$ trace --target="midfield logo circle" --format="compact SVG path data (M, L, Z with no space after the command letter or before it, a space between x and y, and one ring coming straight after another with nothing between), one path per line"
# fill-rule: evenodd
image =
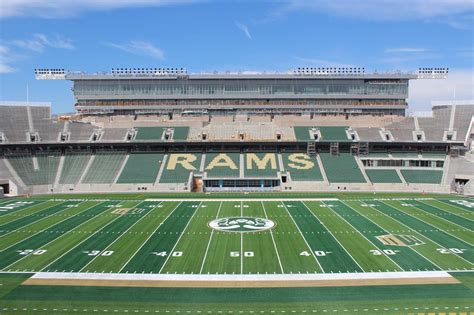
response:
M228 217L226 218L220 218L212 221L208 224L211 228L219 231L230 232L255 232L267 230L272 228L276 225L273 221L266 219L262 218L248 217Z

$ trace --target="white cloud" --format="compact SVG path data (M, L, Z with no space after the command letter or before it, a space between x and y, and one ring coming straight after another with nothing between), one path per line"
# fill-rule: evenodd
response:
M237 22L235 22L236 25L238 29L240 29L245 35L248 39L252 39L252 37L249 30L247 26L241 23Z
M5 73L10 73L16 71L13 67L9 65L12 60L12 56L11 58L9 48L3 45L0 45L0 74Z
M5 18L17 16L34 16L46 18L53 18L73 16L85 11L95 11L117 9L129 7L153 7L194 2L197 0L2 0L0 6L0 18Z
M103 43L106 45L126 52L138 55L143 55L151 57L155 59L164 60L165 58L164 51L159 48L155 46L151 43L146 41L141 41L133 40L129 42L121 44L113 43Z
M450 71L447 79L439 79L414 80L410 82L409 99L408 99L410 111L425 111L431 109L431 101L453 100L455 94L457 100L474 100L474 70L470 69L468 70L456 70Z
M429 50L424 48L405 47L401 47L399 48L389 48L384 51L387 53L417 53L426 52Z
M474 12L474 7L471 0L365 0L361 1L357 0L315 0L311 1L307 0L288 0L272 14L274 18L284 15L293 11L310 11L332 15L350 17L367 20L377 20L381 21L390 20L423 20L442 17L446 17L446 20L438 20L454 27L453 23L459 19L447 18L454 16L462 16L466 17L472 21L472 15Z
M38 52L43 52L45 48L50 47L50 48L65 49L70 49L68 50L74 49L71 39L63 38L57 35L53 37L49 37L44 34L34 34L33 38L29 39L19 40L13 40L12 43L14 45L21 48Z

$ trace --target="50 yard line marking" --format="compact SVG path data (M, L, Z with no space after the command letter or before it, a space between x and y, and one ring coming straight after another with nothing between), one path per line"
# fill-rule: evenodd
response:
M161 226L176 210L182 203L182 201L176 205L176 206L168 215L165 219L160 222L160 223L155 229L139 247L130 257L123 265L118 272L119 273L123 272L122 271L135 256L141 249L149 240L156 232Z
M276 251L277 257L282 274L284 274L284 270L282 266L281 260L279 254L274 238L272 231L272 229L270 229L270 233L275 250ZM265 207L263 202L261 200L261 204L266 218L267 220L268 218Z
M167 263L169 259L172 255L171 254L173 253L181 238L184 234L190 223L194 217L195 214L197 213L201 206L203 202L201 201L196 209L193 213L191 217L182 231L181 234L171 250L165 261L158 272L160 274L164 268Z
M212 229L211 233L206 249L205 254L203 258L200 270L200 272L198 273L202 274L202 273L207 256L210 245L212 240L214 229ZM222 201L220 201L219 207L216 216L216 220L219 216L222 204Z
M325 272L318 260L313 250L309 245L306 239L300 229L296 222L287 208L287 207L282 200L280 202L283 206L287 212L292 221L295 225L301 236L308 248L318 265L323 273L325 273Z

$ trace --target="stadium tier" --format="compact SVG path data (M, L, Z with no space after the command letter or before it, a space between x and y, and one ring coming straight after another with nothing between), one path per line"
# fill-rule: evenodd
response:
M52 117L50 103L3 103L0 108L0 186L11 194L109 191L126 192L142 190L154 192L189 191L335 191L340 190L363 191L421 191L470 193L474 192L474 158L472 154L474 102L468 101L434 103L431 115L404 116L406 91L411 76L355 74L342 81L346 74L325 76L323 81L318 73L302 74L291 73L280 76L211 74L203 76L190 76L186 86L172 78L153 78L151 91L140 90L143 82L132 76L127 81L131 90L142 93L127 101L115 99L111 93L91 101L89 93L102 93L102 79L110 80L112 91L121 73L114 77L68 74L66 78L74 81L77 114ZM391 100L374 98L381 90L388 89L395 95ZM256 79L248 86L238 85L251 79ZM214 89L211 96L204 86ZM155 100L146 94L153 90ZM213 79L221 79L219 87ZM280 85L290 79L288 86ZM368 98L361 98L360 91Z

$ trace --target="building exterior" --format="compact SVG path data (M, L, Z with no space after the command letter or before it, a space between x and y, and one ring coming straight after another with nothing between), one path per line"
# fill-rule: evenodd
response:
M285 73L249 72L202 73L190 74L183 68L124 69L120 68L107 73L99 73L91 74L65 71L61 69L36 69L36 79L64 79L73 81L73 92L77 102L75 106L77 111L84 114L133 114L156 113L166 114L229 113L237 112L254 113L312 113L375 114L404 115L407 107L409 80L419 78L422 70L418 74L400 73L366 73L364 68L299 68ZM439 75L446 75L447 69L430 69L424 74Z

